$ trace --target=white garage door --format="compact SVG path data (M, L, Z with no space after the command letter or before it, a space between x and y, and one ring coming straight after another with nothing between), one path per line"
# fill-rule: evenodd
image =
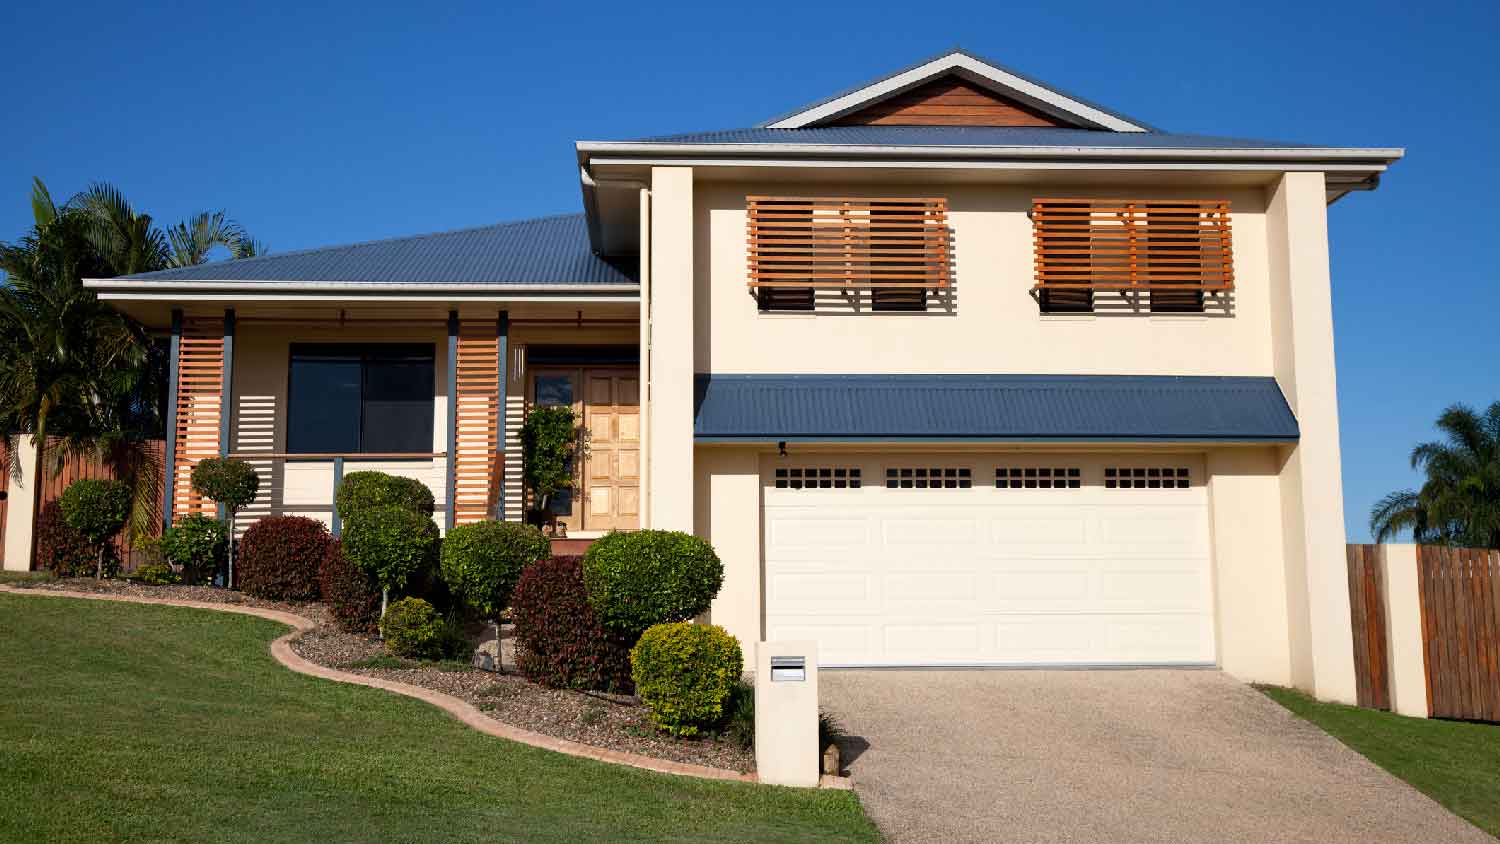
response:
M833 666L1062 664L1077 665L1206 664L1214 662L1211 572L1207 502L1200 462L1179 457L1144 459L1059 458L970 460L927 456L917 458L769 460L764 475L765 626L769 640L817 640L822 664Z

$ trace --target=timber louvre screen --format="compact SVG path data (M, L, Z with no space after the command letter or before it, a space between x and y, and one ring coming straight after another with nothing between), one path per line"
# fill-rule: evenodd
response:
M172 499L172 516L175 521L191 514L216 515L216 504L192 490L191 469L200 459L220 456L224 365L224 321L219 318L188 318L183 320L179 352L174 439Z
M474 320L460 320L457 341L456 370L455 450L450 458L453 462L453 496L454 524L463 525L491 518L496 502L497 454L501 447L498 428L499 392L503 386L499 380L499 334L496 319Z
M1036 283L1032 290L1044 293L1050 290L1168 290L1196 292L1230 291L1234 286L1230 205L1228 200L1126 200L1045 198L1033 200L1032 212Z
M782 288L941 289L950 284L947 202L945 198L847 198L747 196L749 286L752 290Z

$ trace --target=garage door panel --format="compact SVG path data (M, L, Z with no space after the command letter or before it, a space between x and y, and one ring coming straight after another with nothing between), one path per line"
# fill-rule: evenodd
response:
M970 465L976 485L970 488L773 489L768 475L764 499L766 628L771 638L817 640L826 665L1211 663L1214 658L1207 496L1201 484L1187 489L1104 488L1105 458L1047 460L1059 466L1083 465L1085 481L1078 489L997 488L985 483L1002 462L924 458L907 460L899 465ZM865 478L883 478L887 464L873 459L846 464L861 465Z

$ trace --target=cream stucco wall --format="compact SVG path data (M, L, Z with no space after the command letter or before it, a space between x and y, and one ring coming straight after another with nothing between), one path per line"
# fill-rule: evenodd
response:
M1237 375L1271 375L1272 363L1264 194L1256 188L1213 187L1198 190L1137 188L1110 190L989 185L798 185L736 182L700 182L694 186L697 331L694 358L696 371L720 373L1015 373ZM949 201L954 269L952 291L934 297L926 314L875 313L854 309L839 291L820 292L818 313L760 314L747 287L745 196L752 194L842 196L944 196ZM1027 214L1034 196L1078 195L1231 200L1236 286L1226 306L1211 302L1205 315L1154 315L1130 311L1117 293L1098 294L1096 315L1041 315L1029 292L1034 280L1032 226Z
M9 474L6 487L7 492L5 530L3 541L3 569L10 571L26 571L30 569L35 508L37 470L36 449L28 436L16 437L17 446L16 463L20 472Z
M658 167L652 170L650 277L650 409L647 482L651 516L647 527L688 531L694 529L694 373L695 296L694 181L692 168Z
M761 531L761 487L760 454L755 449L705 447L697 449L695 519L697 534L713 544L724 565L725 581L711 607L709 621L723 627L738 638L746 652L751 652L763 634Z

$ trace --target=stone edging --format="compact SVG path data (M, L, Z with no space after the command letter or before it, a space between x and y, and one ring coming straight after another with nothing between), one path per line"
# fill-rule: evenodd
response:
M290 644L304 632L311 630L317 625L305 617L284 611L231 604L30 588L26 589L0 584L0 593L148 604L209 610L255 616L289 625L292 631L274 640L269 647L273 657L284 666L297 673L329 680L376 688L421 700L444 711L469 727L492 736L577 757L669 774L719 780L758 782L757 775L701 765L673 762L633 753L602 748L551 736L506 724L489 717L467 702L453 696L423 687L345 672L313 663L294 652ZM822 776L819 787L848 790L852 787L848 777Z

